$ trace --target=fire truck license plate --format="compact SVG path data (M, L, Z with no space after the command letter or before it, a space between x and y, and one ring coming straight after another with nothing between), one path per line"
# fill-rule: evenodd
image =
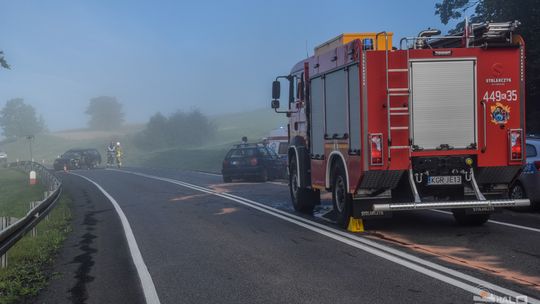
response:
M427 182L428 185L461 185L462 183L462 177L460 176L429 176Z

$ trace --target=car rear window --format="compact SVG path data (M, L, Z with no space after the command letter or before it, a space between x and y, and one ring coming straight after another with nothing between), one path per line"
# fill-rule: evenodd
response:
M526 156L529 157L536 157L537 155L537 151L535 146L533 145L527 144L526 147Z
M80 154L76 152L67 152L63 154L62 157L67 158L79 158L80 156Z
M287 154L288 146L289 146L288 142L281 142L278 149L278 154Z
M254 148L243 148L241 149L234 149L228 152L230 153L227 154L227 158L240 158L254 156L256 155L256 149Z

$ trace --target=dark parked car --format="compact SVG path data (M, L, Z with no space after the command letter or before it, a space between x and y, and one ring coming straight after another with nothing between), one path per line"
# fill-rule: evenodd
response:
M515 199L528 198L531 200L531 207L534 209L540 210L540 138L535 136L529 136L526 141L526 154L527 164L519 177L510 189L510 197Z
M255 179L263 182L271 179L280 178L284 178L286 174L286 162L281 158L272 150L261 144L240 144L233 147L227 154L223 162L222 174L224 182L230 182L234 179Z
M54 161L54 166L53 164L55 170L63 170L65 166L67 170L86 168L88 169L95 168L101 163L101 156L99 152L95 149L71 149L67 151Z

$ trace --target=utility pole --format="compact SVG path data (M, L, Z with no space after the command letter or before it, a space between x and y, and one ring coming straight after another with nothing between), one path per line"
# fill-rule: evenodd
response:
M25 138L28 140L29 146L30 157L30 161L33 162L33 155L32 146L32 142L34 139L34 135L29 135Z

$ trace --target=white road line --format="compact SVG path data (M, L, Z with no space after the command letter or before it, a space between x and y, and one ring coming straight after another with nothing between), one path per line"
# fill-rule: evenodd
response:
M279 182L269 181L267 183L276 185L287 186L288 184L283 182Z
M151 276L141 254L131 227L125 215L116 200L97 183L86 177L72 172L70 174L83 178L95 186L108 198L114 207L121 221L126 237L131 255L141 283L146 301L149 304L159 304L160 301Z
M494 220L488 220L489 223L491 223L504 226L520 229L531 231L535 232L540 233L540 229L530 227L503 222L498 221ZM431 211L439 213L452 215L452 212L445 211L432 209Z
M198 173L206 175L215 176L221 176L219 177L223 176L220 174L207 172L199 171L190 171L193 172Z
M230 200L279 218L307 229L375 255L436 279L467 291L474 295L478 295L480 291L479 287L482 286L500 294L514 297L521 296L519 293L440 265L425 260L364 238L347 233L309 220L265 205L245 198L230 194L216 192L210 189L176 180L135 172L120 170L114 170L123 173L136 175L148 178L167 182ZM540 304L538 300L528 297L528 303ZM477 285L471 285L460 281L454 278L458 278Z

